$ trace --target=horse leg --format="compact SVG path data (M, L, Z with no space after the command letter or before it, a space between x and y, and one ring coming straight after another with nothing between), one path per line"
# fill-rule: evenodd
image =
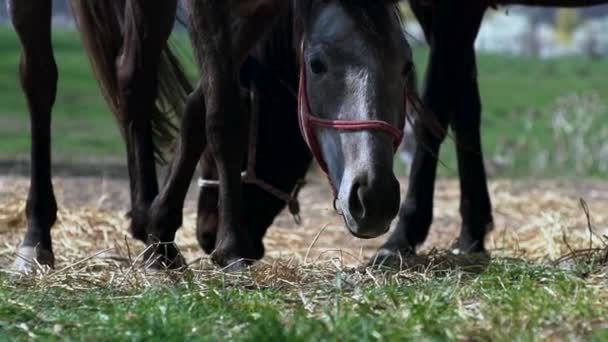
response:
M151 268L160 268L164 267L175 268L185 266L185 261L173 243L176 233L183 221L183 207L186 195L198 161L207 143L205 124L206 118L205 87L210 91L216 87L216 79L221 77L221 71L216 71L213 65L218 59L207 58L206 51L197 51L201 56L205 56L203 61L205 68L201 67L201 70L208 70L214 74L207 76L206 82L201 78L201 83L189 96L182 121L179 141L167 178L162 189L150 208L148 214L148 241L147 266ZM206 18L201 16L215 14L208 9L214 7L210 4L201 2L191 3L192 7L200 4L202 8L200 20L206 22ZM192 40L196 48L199 43L199 36L193 33ZM208 31L209 37L224 38L212 31ZM193 13L193 8L189 6L191 18L200 16L197 12ZM229 71L225 74L229 77L232 72ZM209 101L218 99L208 97ZM227 15L224 11L218 15Z
M182 118L180 135L176 152L171 164L167 178L159 194L152 204L148 212L148 224L147 228L149 248L146 255L148 267L155 268L167 267L174 268L185 266L185 261L173 243L178 228L182 225L184 201L198 161L205 146L206 139L205 130L205 103L202 89L198 86L188 98L183 118Z
M244 221L246 210L243 205L243 188L241 182L240 173L245 144L246 126L238 107L240 98L238 93L239 85L237 74L239 65L264 34L268 32L282 10L289 6L289 2L278 0L236 0L231 12L238 17L236 24L232 26L232 38L228 34L224 43L228 43L232 50L232 58L228 59L218 55L218 64L224 64L223 81L225 85L217 88L215 93L205 93L209 102L207 109L207 132L209 147L215 162L220 183L219 196L219 221L215 250L212 254L213 261L218 265L237 269L263 257L264 247L261 237L247 229ZM216 45L208 53L217 53L226 50ZM227 25L223 29L227 34L231 27ZM232 77L225 77L230 69ZM198 32L205 32L200 25ZM241 136L235 139L235 132ZM229 137L232 129L233 136ZM214 98L218 101L211 102ZM223 24L229 24L226 20ZM203 55L208 58L209 54Z
M158 193L158 188L150 114L155 110L155 102L158 91L158 70L162 53L172 29L177 4L176 0L164 1L158 3L142 0L128 0L125 9L125 29L123 45L116 60L116 68L122 124L125 133L131 190L131 232L134 237L145 242L147 238L146 228L148 208Z
M431 51L423 100L426 106L444 129L453 119L452 114L462 101L461 97L467 95L462 90L462 82L473 75L464 68L471 62L465 53L454 53L463 51L463 46L471 46L475 38L484 9L474 5L461 7L451 2L438 2L430 8L416 1L411 1L412 7L424 30L431 47ZM399 219L394 231L375 257L373 262L392 262L388 259L414 254L417 246L424 242L433 219L433 197L439 148L445 135L430 131L421 121L417 120L416 125L417 135L422 142L417 146L412 167L408 192L400 210ZM476 206L469 206L470 201L468 197L463 208L469 214L471 208L480 209ZM464 104L462 109L467 112L472 108ZM467 169L467 174L473 174Z
M26 233L14 264L15 268L26 270L32 266L29 260L34 260L43 265L54 266L54 259L50 231L56 220L57 205L55 200L51 178L51 139L50 135L52 106L55 100L58 75L57 68L53 54L51 39L51 24L52 0L10 0L9 5L11 18L22 45L22 51L20 63L20 76L22 87L26 97L30 115L32 140L31 161L31 181L26 207L26 213L28 225Z
M417 246L425 240L433 218L433 196L440 145L445 138L444 134L439 135L424 125L423 120L416 120L413 127L420 142L417 144L410 172L408 192L399 212L397 225L385 243L372 260L372 263L391 263L399 260L403 256L413 255ZM438 52L435 46L431 45L430 56L423 93L423 101L425 106L445 131L449 122L447 102L445 98L449 91L442 74L446 71L445 57ZM432 41L429 36L435 28L430 23L437 23L434 13L427 9L423 11L419 9L411 2L413 11L417 16L427 36L427 41Z
M173 243L177 230L182 225L184 201L198 161L207 143L207 134L211 133L210 145L216 146L215 154L222 155L230 154L238 156L234 151L235 147L232 143L233 150L217 150L218 135L227 140L230 129L239 125L238 104L238 85L230 53L226 54L231 48L229 21L230 17L228 3L209 0L199 1L188 1L189 28L201 74L199 86L189 96L182 122L177 151L173 159L165 184L149 209L147 230L149 247L147 255L148 267L155 268L167 267L176 268L184 266L185 261ZM239 198L240 193L234 190L235 185L240 186L239 172L241 163L236 157L227 167L225 158L221 158L218 167L221 182L232 183L227 186L222 186L221 192L229 195L234 191ZM241 218L237 209L227 216L224 222ZM241 199L232 197L221 203L227 207ZM231 121L221 120L223 112L231 116ZM226 167L234 173L226 177ZM232 142L237 143L240 138L237 133L237 139ZM205 126L211 121L212 127ZM228 196L219 196L223 199Z
M197 238L200 246L207 254L211 254L215 248L217 233L219 222L219 213L218 202L219 192L217 187L205 187L200 189L197 212ZM217 171L215 163L210 150L206 149L203 153L200 161L201 177L207 180L217 180Z
M257 233L256 220L252 220L242 202L243 191L252 186L242 185L240 179L240 167L246 143L245 137L247 133L242 114L226 116L226 111L230 112L227 101L228 97L224 97L222 104L226 106L223 110L218 104L218 111L208 107L207 118L207 130L209 151L206 155L207 162L202 172L216 172L221 185L219 189L210 190L208 196L201 194L199 205L198 238L205 251L215 249L212 255L214 261L221 266L231 265L237 261L260 259L263 255L264 249L261 235ZM232 63L233 75L236 75L236 68L276 18L276 14L285 8L287 2L272 0L258 0L256 1L237 1L231 11L238 14L237 25L232 25ZM239 139L228 140L228 131L224 128L230 120L234 123L230 126L238 127ZM230 87L236 87L236 78L232 78ZM234 265L236 268L250 262L244 261ZM248 229L243 228L247 218ZM231 98L240 98L235 94L231 94ZM207 222L200 222L207 217ZM203 32L199 26L198 32Z
M426 239L433 217L433 197L439 151L445 136L429 130L420 120L416 120L413 127L419 140L416 146L409 177L409 187L406 197L401 206L396 227L373 259L371 263L381 263L397 261L402 257L415 254L416 247ZM440 98L442 93L440 80L437 76L437 70L441 68L434 62L435 58L431 57L431 63L429 67L429 79L424 91L423 99L426 107L434 113L437 120L443 128L447 127L447 111L443 110Z
M219 209L218 205L219 199L219 187L215 186L206 186L200 188L198 201L197 214L197 224L196 233L198 242L201 247L207 254L211 254L215 248L216 241L219 222ZM206 148L203 152L200 161L200 166L201 178L205 180L211 180L218 181L218 176L217 167L210 148ZM248 108L249 113L252 108ZM244 131L242 134L246 134Z
M464 54L460 70L465 72L462 78L461 96L459 98L452 122L452 127L455 134L456 149L457 153L461 195L460 210L462 221L462 229L457 243L455 252L462 253L485 253L484 242L486 234L493 226L490 197L488 192L486 174L484 167L480 132L481 114L481 103L476 74L476 64L473 40L469 40L468 45L461 50ZM477 25L481 25L481 18L477 17Z
M244 144L244 128L240 107L236 67L248 51L241 46L232 46L232 40L230 2L206 0L190 0L188 4L189 14L189 29L201 75L199 86L189 97L182 123L178 149L171 166L169 175L159 195L154 201L149 211L148 235L154 239L147 243L162 242L149 250L149 257L153 260L152 267L166 266L175 267L183 266L184 261L174 244L169 243L174 240L177 229L181 226L183 205L197 163L207 143L215 161L221 185L219 191L219 220L218 247L213 256L214 261L223 266L231 264L233 260L248 259L259 259L263 254L263 245L255 245L243 225L240 170ZM244 33L256 39L267 29L271 22L256 26L249 26L258 16L251 16L238 9L233 13L244 18L240 27L251 27L251 29L238 31L237 42ZM258 9L257 2L264 5L260 9L273 10L272 0L244 1L251 8Z
M226 51L232 51L232 41L230 23L230 9L227 3L210 5L212 1L191 1L191 10L197 17L191 16L192 35L198 43L199 55L199 63L202 73L208 80L208 86L203 90L207 101L206 130L208 145L215 162L220 183L219 194L219 227L217 237L216 249L212 255L213 261L222 266L228 266L242 259L260 259L263 255L263 248L261 244L255 245L250 237L243 221L242 192L240 174L245 143L244 122L240 104L239 85L237 78L237 63L234 56L225 54ZM213 13L213 20L203 18L205 12ZM208 12L214 7L215 11ZM215 36L214 40L208 39Z

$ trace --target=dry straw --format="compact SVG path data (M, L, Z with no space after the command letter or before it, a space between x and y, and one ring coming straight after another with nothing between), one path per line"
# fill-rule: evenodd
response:
M323 294L317 291L324 286L335 286L336 275L340 273L345 287L349 284L381 286L387 282L407 282L416 277L430 277L436 272L447 272L455 270L474 272L484 261L453 256L445 251L457 236L460 222L458 211L459 196L458 183L454 181L439 181L436 195L435 222L428 240L422 248L422 257L402 261L399 270L383 272L364 266L383 239L361 241L350 237L332 210L329 191L322 183L313 183L301 193L303 225L297 228L287 214L282 214L276 221L265 240L268 255L254 267L242 273L226 273L210 264L208 257L201 253L194 235L195 213L188 209L183 225L176 242L190 263L187 271L171 272L149 272L142 268L144 246L126 236L128 223L121 210L108 210L98 207L99 197L108 195L92 191L93 195L81 205L60 209L53 235L57 266L53 271L39 267L39 272L25 276L15 273L8 267L13 260L25 227L24 204L27 183L22 179L4 181L0 194L0 269L11 276L10 286L56 287L72 290L95 288L145 288L152 285L177 283L198 286L202 291L218 284L254 289L268 288L293 290L294 299L312 311L313 301L320 301ZM582 261L604 265L608 260L608 241L604 235L608 232L608 186L600 183L545 181L492 181L490 188L494 206L495 228L487 242L493 256L513 257L565 267L570 267Z

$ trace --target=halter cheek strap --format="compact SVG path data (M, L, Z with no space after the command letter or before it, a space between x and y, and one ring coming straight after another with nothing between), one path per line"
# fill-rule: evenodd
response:
M378 130L387 133L393 138L395 152L403 139L403 129L394 126L384 121L378 120L334 120L321 118L312 114L308 98L306 86L306 75L303 61L300 70L300 75L298 97L298 118L300 130L305 141L319 165L327 176L334 192L337 196L336 188L328 174L328 168L322 154L315 130L318 127L347 131Z

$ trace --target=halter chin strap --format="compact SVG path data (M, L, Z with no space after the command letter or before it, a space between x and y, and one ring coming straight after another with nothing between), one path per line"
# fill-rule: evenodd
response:
M319 127L347 131L378 130L387 133L393 138L396 152L403 138L404 133L402 128L398 128L384 121L378 120L338 120L324 119L314 115L311 110L308 98L306 86L306 75L303 58L301 58L301 64L298 97L298 118L300 130L305 141L319 165L326 175L336 196L338 192L329 175L327 165L323 157L317 137L315 129Z

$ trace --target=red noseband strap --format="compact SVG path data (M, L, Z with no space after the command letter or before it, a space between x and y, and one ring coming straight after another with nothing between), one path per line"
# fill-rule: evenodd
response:
M304 67L300 68L300 75L298 97L298 112L300 129L303 137L322 170L329 176L326 162L324 160L316 135L315 128L318 127L349 131L372 130L377 130L382 131L393 137L395 152L403 139L403 130L381 120L333 120L321 118L312 114L307 94L305 72ZM335 196L336 188L332 183Z

